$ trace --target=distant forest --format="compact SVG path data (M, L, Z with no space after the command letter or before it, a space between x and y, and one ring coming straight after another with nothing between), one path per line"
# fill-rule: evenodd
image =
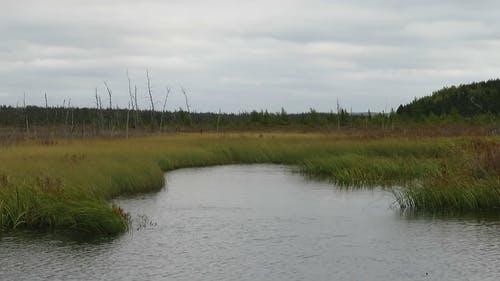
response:
M160 111L125 109L61 107L49 107L30 106L22 107L0 106L0 126L5 128L12 127L27 131L43 128L63 128L67 133L106 134L126 130L134 130L164 132L202 130L215 131L259 128L268 127L281 127L310 128L327 126L340 128L366 126L387 127L396 117L395 113L390 114L380 113L350 114L345 109L339 108L339 114L333 112L327 113L322 113L312 109L305 113L288 113L283 109L279 112L257 111L234 113L207 113L191 112L181 109L174 111Z
M401 105L397 110L397 114L409 117L419 117L431 115L435 115L439 116L446 115L457 115L469 117L484 114L489 114L498 115L500 112L500 79L496 79L483 82L480 82L457 86L447 87L433 93L432 95L417 99L406 105Z
M51 135L55 137L66 136L113 136L139 134L186 131L211 131L216 132L270 128L287 130L292 129L304 130L317 129L373 128L386 130L398 128L455 126L478 126L499 129L500 115L500 79L441 89L429 96L417 99L406 105L402 105L395 111L374 113L370 112L360 113L350 113L338 103L335 111L324 113L312 109L304 113L287 113L284 108L279 112L257 111L234 113L201 113L181 109L174 111L158 111L153 108L141 109L132 103L132 107L128 109L112 108L110 99L108 108L99 100L97 108L81 108L70 106L34 106L24 105L20 107L0 106L0 136L21 134L25 136L34 137Z

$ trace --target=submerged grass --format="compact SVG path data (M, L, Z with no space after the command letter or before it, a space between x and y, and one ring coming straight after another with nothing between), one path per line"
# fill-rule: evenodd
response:
M273 134L246 134L206 135L190 134L107 140L85 140L70 142L59 141L56 145L40 145L27 143L0 148L0 230L10 230L22 228L70 230L95 234L112 234L126 231L128 223L127 215L122 209L109 203L109 199L126 194L157 191L164 185L163 172L177 168L242 163L272 163L296 165L303 174L329 179L340 185L353 186L390 186L396 184L407 187L394 192L397 200L403 208L432 211L457 211L495 209L500 207L499 152L499 139L482 137L450 138L412 138L394 137L383 139L351 139L342 135L277 133Z

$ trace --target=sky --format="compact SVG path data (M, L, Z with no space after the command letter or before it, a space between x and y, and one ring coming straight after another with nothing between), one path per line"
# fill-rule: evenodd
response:
M373 111L387 111L444 87L500 77L500 1L478 0L421 0L417 1L383 0L311 0L267 1L135 0L2 0L0 10L0 104L15 105L45 105L45 92L50 105L95 106L95 88L105 104L109 104L104 80L112 91L113 106L127 107L129 102L127 71L138 92L139 108L149 108L146 78L146 69L150 75L155 108L163 108L167 87L172 89L166 104L167 111L186 107L180 87L185 87L191 111L204 112L208 111L239 112L257 110L304 112L312 109L325 112L336 111L337 103L354 112Z

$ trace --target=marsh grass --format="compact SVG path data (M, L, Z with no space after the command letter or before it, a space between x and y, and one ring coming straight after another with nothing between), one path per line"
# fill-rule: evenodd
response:
M43 229L48 228L69 230L84 233L91 233L112 234L121 232L127 229L127 217L119 207L111 205L103 200L85 195L68 187L55 193L35 187L22 186L4 186L0 191L0 225L3 230L15 230L21 228L26 228Z
M496 139L483 139L473 139L460 142L454 146L450 147L451 155L441 160L441 167L437 173L429 177L424 177L416 184L411 185L394 193L401 207L416 211L436 213L460 213L494 211L500 210L500 142Z
M307 159L300 162L300 172L311 176L330 180L338 185L350 187L355 186L382 186L386 187L398 184L403 184L422 177L432 176L438 173L439 167L435 160L419 159L412 157L403 157L399 158L379 156L371 156L355 154L342 155Z
M164 186L164 172L179 168L244 163L271 163L293 165L307 176L324 178L344 186L391 186L395 184L408 187L393 193L402 208L421 210L433 210L494 209L500 207L500 194L498 190L498 139L473 137L463 138L427 137L353 138L341 134L244 133L240 134L180 134L157 137L145 137L125 139L102 139L71 141L59 140L50 145L29 142L7 147L0 147L0 228L4 230L23 229L54 229L96 234L113 234L125 231L129 223L129 218L125 211L109 203L112 198L123 195L157 191Z

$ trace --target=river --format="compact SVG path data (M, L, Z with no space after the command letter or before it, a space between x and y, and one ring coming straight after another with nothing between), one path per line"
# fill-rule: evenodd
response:
M113 238L85 239L46 233L19 233L0 236L0 280L252 280L399 280L498 280L500 276L500 221L492 219L462 218L413 217L402 214L394 205L394 198L390 192L380 189L349 190L338 188L329 183L309 180L283 166L269 165L236 165L204 168L183 169L166 173L166 187L161 192L115 200L134 218L130 232Z

